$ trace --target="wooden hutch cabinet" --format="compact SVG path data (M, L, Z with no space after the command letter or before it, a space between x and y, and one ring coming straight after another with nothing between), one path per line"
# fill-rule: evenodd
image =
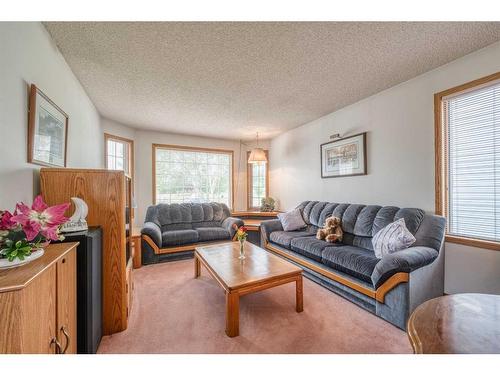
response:
M41 192L44 199L49 205L53 205L71 201L71 197L78 197L84 200L88 206L88 212L87 221L89 226L101 226L103 234L102 252L103 318L103 334L108 335L125 330L127 326L130 308L132 287L132 268L133 248L130 243L131 229L131 179L121 171L114 171L97 169L42 168L40 172Z

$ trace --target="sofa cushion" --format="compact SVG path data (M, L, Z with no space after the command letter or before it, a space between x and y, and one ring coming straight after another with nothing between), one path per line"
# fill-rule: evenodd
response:
M191 210L191 205L188 203L183 203L181 204L161 204L157 205L158 218L161 225L164 226L172 224L181 223L191 223L192 219Z
M314 207L317 203L320 203L317 201L307 201L297 207L298 208L300 209L303 215L304 221L305 219L306 224L311 224L310 218L311 212Z
M175 203L171 204L160 204L149 207L146 214L146 222L153 222L162 228L172 224L193 223L208 221L215 221L222 222L225 218L230 217L230 211L226 204L212 202L210 203L183 203L179 204Z
M323 226L324 222L322 225L321 220L321 214L324 210L328 203L326 202L317 202L312 208L309 215L309 220L310 224L317 226Z
M354 234L354 228L357 220L360 213L365 207L365 205L357 204L349 204L343 214L341 218L342 224L342 228L344 232Z
M345 245L349 245L362 248L373 251L372 237L366 237L358 236L348 233L344 232L343 237L342 243Z
M192 229L196 229L204 227L222 227L222 222L216 221L203 221L201 222L196 222L192 223Z
M299 209L295 209L284 213L279 213L277 216L281 223L284 231L294 231L299 230L307 226L304 221L301 213Z
M306 229L299 231L288 231L290 232L282 231L273 231L269 237L270 241L282 246L288 249L290 249L291 244L291 240L294 238L312 236L316 234Z
M415 234L416 241L412 246L423 246L432 248L439 252L443 243L446 224L446 220L444 217L433 215L425 215L425 216L418 230Z
M325 248L322 253L322 263L332 268L350 275L367 282L372 283L371 276L375 267L379 260L372 251L357 247L345 245L346 246L330 247Z
M225 228L219 227L201 227L196 229L196 230L198 234L199 241L209 241L222 240L226 240L230 239L230 234Z
M416 246L387 255L377 263L372 274L372 282L374 287L377 288L393 275L399 272L409 273L417 269L425 266L433 262L438 257L439 253L434 249L428 247ZM433 287L437 287L439 285L433 285ZM442 279L441 281L441 288L442 286Z
M395 214L394 221L398 220L402 218L404 219L406 228L414 235L418 230L422 221L423 221L425 215L425 211L421 209L413 208L402 208Z
M377 214L382 207L375 205L370 205L363 208L359 213L356 220L354 227L353 234L357 236L370 237L372 236L372 230L375 218L376 218Z
M170 224L161 226L162 232L168 231L181 230L194 229L191 223L172 223L174 224Z
M413 208L401 208L390 206L383 207L376 205L366 206L361 204L333 203L314 201L304 201L296 207L301 211L306 224L311 224L319 226L323 225L325 219L330 216L335 216L341 218L343 222L343 231L360 236L372 236L377 232L388 224L403 217L408 228L414 235L417 230L425 214L424 210Z
M193 204L191 208L191 213L192 221L193 223L197 222L201 222L204 221L204 212L202 204Z
M203 211L203 221L221 221L230 216L230 213L228 208L225 204L221 204L212 202L210 203L200 203ZM198 211L196 217L198 219Z
M342 203L337 205L336 205L331 215L332 216L338 217L342 219L340 220L343 220L343 216L346 210L349 206L350 205L346 203Z
M173 246L180 245L197 242L199 238L197 230L188 229L186 230L176 230L166 231L162 233L162 246Z
M411 246L416 240L409 230L406 227L404 218L402 218L388 225L377 233L372 239L373 246L375 255L379 258L381 258L385 255L405 249Z
M371 236L373 236L379 231L386 226L394 221L395 214L400 210L398 207L390 206L385 206L378 211L373 223Z
M296 252L307 257L315 260L321 263L322 259L322 253L325 248L335 246L335 244L330 243L323 240L318 240L316 237L311 236L307 237L292 238L291 242L291 250Z
M320 215L317 226L318 225L319 227L323 227L325 224L327 218L334 215L332 215L335 209L338 205L337 203L329 203L327 204L326 204Z

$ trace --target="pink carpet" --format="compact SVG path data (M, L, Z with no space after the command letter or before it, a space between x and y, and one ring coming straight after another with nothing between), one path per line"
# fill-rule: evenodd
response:
M406 333L309 280L304 277L304 312L295 313L295 289L293 283L242 297L240 301L240 336L231 339L225 335L225 299L223 291L203 268L201 278L193 279L193 259L142 267L134 272L135 287L133 304L128 330L103 338L98 353L412 353Z

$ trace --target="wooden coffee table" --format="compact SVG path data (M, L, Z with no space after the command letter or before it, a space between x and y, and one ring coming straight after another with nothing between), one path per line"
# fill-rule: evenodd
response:
M296 312L303 312L303 294L302 269L286 261L247 241L245 245L245 252L246 258L242 260L238 259L239 255L239 242L234 242L217 244L208 246L200 246L195 248L195 278L199 277L202 264L215 279L224 290L226 295L226 334L230 337L239 336L239 298L243 295L260 291L287 283L296 282Z
M436 298L425 302L416 308L410 317L408 323L407 331L415 353L420 354L453 354L458 353L463 354L470 353L474 354L487 353L500 353L500 296L496 295L476 294L456 294Z

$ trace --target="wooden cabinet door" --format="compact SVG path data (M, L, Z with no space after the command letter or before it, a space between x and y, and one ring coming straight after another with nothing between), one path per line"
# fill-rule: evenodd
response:
M77 326L76 321L77 317L76 302L76 248L57 261L57 336L62 348L62 351L67 354L74 354L77 350Z
M56 276L56 266L53 265L39 275L24 289L4 293L0 293L0 353L21 354L55 354L56 346L53 340L56 336L56 296L55 292Z

